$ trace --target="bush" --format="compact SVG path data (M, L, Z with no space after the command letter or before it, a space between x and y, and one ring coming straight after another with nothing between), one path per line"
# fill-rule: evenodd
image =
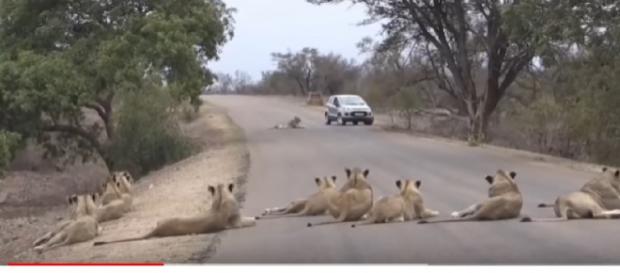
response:
M194 121L199 115L199 113L200 105L194 105L189 102L190 101L184 101L179 107L180 117L184 122L188 123Z
M415 89L409 88L402 90L390 98L388 100L388 104L391 111L390 115L393 117L395 113L401 118L406 121L407 130L411 130L413 126L413 119L415 115L420 109L422 103Z
M516 130L529 142L527 146L534 147L540 152L551 152L555 150L561 153L560 148L561 145L567 137L568 127L566 123L567 119L564 107L560 104L550 95L544 95L527 108L520 109L520 114L518 117L520 129Z
M0 133L0 176L2 175L10 163L13 159L15 155L16 150L18 149L21 138L19 134L6 131L2 130Z
M192 146L188 138L184 137L181 133L175 113L178 105L166 90L152 86L152 90L138 92L125 97L118 113L117 120L117 126L110 149L111 168L118 169L129 169L132 173L140 175L159 168L167 164L183 159L191 154Z

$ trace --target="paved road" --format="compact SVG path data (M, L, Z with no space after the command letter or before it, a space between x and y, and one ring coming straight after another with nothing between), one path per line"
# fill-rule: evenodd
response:
M441 217L448 217L451 211L463 208L485 197L488 189L484 177L500 168L518 172L517 180L526 200L522 214L544 217L553 215L551 210L535 208L540 201L553 200L556 195L575 190L594 174L538 161L498 149L468 147L464 144L384 132L377 127L325 126L321 111L286 100L266 97L208 96L208 101L228 108L231 116L245 131L249 143L251 163L244 214L259 215L264 208L287 204L291 200L305 196L315 190L313 178L317 176L337 175L341 186L345 176L344 167L370 168L369 178L375 190L375 196L390 195L396 192L394 181L403 178L414 178L423 180L422 190L427 207L441 211ZM210 263L382 263L461 264L539 264L543 263L598 264L618 263L620 259L620 222L611 220L595 221L584 220L561 223L520 223L516 220L493 222L419 225L414 222L371 226L351 230L350 223L308 228L305 223L328 220L327 216L261 220L255 228L229 231L224 234ZM303 130L273 130L267 128L290 119L293 115L299 115L307 128Z

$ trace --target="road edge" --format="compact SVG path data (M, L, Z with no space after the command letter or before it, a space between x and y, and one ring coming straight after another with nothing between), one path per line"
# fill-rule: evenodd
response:
M211 107L222 112L231 128L233 128L229 139L224 139L221 141L228 143L234 143L241 146L240 147L243 154L238 169L238 175L233 179L239 190L235 192L235 196L239 203L242 209L246 200L248 179L251 162L251 158L246 135L244 130L231 118L227 109L211 102L202 97L203 103L203 107ZM209 241L206 248L203 252L188 259L188 263L200 263L205 264L211 259L216 252L217 247L222 240L222 236L226 235L225 231L217 233L210 237Z
M373 127L377 128L386 133L398 134L402 134L409 137L452 144L467 146L472 148L487 149L497 152L508 152L518 156L524 157L535 162L559 165L573 170L589 172L600 172L601 167L605 165L590 162L582 161L566 158L525 150L518 149L490 144L481 144L477 146L470 146L467 142L462 140L424 133L402 130L396 130L392 129L386 124L382 124L379 120L375 120L375 124ZM322 112L324 108L323 106L306 105L304 102L303 106L314 111ZM384 118L382 114L379 114L375 116Z

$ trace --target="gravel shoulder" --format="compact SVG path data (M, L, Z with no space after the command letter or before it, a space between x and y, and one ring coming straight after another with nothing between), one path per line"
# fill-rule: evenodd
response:
M239 187L238 197L243 201L245 189L244 185L249 163L249 156L242 130L234 124L223 108L208 104L202 108L199 118L183 127L186 133L206 146L203 151L189 158L151 173L138 181L134 189L134 203L133 210L120 219L102 224L103 232L96 240L110 240L138 236L146 233L154 227L157 221L168 217L191 216L206 209L210 202L207 186L222 183L236 182ZM0 264L11 262L143 262L196 263L206 261L213 252L223 233L212 235L195 235L165 238L97 247L92 247L92 241L58 248L39 255L30 249L30 245L34 239L48 231L56 222L66 217L65 206L45 207L45 212L35 215L2 219L2 227L0 233Z

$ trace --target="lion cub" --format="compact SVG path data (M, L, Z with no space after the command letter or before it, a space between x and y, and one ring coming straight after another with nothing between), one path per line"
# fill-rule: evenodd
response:
M88 194L86 195L81 195L76 197L75 201L78 208L84 208L84 211L78 212L76 218L72 220L64 222L53 231L46 234L38 239L34 243L34 249L38 252L40 252L62 246L87 241L96 237L100 232L100 228L94 214L95 203L94 205L93 195Z
M425 208L421 194L419 190L422 182L419 179L418 181L406 180L403 186L401 179L395 182L397 187L400 191L399 194L389 197L384 197L376 202L369 214L369 218L363 223L361 225L380 223L385 223L397 221L409 221L415 219L424 219L433 217L439 215L439 212ZM351 227L357 227L354 223Z
M579 191L558 197L553 205L542 204L538 207L553 207L555 214L558 218L551 218L533 219L527 216L522 218L522 222L540 222L563 221L574 219L582 219L586 218L599 219L612 219L620 218L620 209L614 209L610 210L606 208L604 200L608 197L613 197L615 193L613 193L614 188L611 184L613 180L618 180L620 177L620 169L612 173L605 173L601 176L595 178L589 182ZM600 191L606 188L609 192Z
M322 181L319 177L315 178L315 182L319 189L319 191L313 194L306 199L304 199L293 201L286 207L266 209L262 215L265 216L282 216L286 215L291 216L313 216L325 214L328 208L327 203L327 199L335 195L338 191L336 188L336 176L332 176L331 178L324 177Z
M170 218L160 221L152 231L143 236L132 238L106 242L94 242L95 246L107 244L134 241L158 237L178 236L196 234L211 233L233 228L241 228L253 226L256 224L254 217L242 217L240 213L240 208L238 203L233 194L234 184L225 185L221 184L216 187L209 186L208 189L213 198L211 209L204 214L192 217L182 217Z
M523 203L522 196L517 185L514 181L516 174L514 171L509 174L502 170L498 170L495 176L487 176L485 179L490 185L488 194L489 198L479 203L473 205L464 210L457 212L451 214L458 219L453 219L434 221L421 220L419 224L446 222L481 221L511 219L518 217L522 208Z
M319 225L331 224L340 222L351 221L359 221L365 214L369 212L373 204L373 189L367 181L369 170L367 169L363 171L358 168L352 170L347 168L345 171L347 175L347 181L337 193L327 199L328 211L336 220L314 224L310 223L307 224L308 227Z

